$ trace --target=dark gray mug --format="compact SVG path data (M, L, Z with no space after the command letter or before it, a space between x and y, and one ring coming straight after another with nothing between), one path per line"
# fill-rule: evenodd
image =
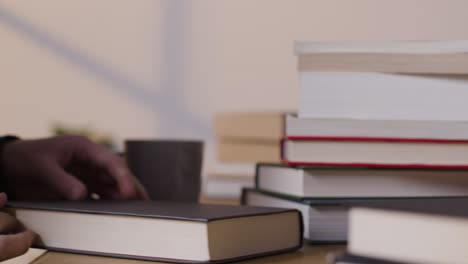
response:
M162 200L192 202L198 202L201 185L201 175L203 155L203 141L158 140L125 140L125 154L128 165L131 171L141 182L147 190L149 195L152 200Z

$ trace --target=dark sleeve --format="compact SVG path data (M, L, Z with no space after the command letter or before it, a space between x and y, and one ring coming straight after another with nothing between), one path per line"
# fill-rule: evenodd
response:
M3 149L5 145L11 142L19 139L18 137L10 135L5 136L1 137L0 138L0 192L5 192L6 190L6 184L2 175L3 169L3 159L2 161L3 154L2 156Z

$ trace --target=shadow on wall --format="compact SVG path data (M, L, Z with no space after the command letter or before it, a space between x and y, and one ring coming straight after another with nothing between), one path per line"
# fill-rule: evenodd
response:
M121 93L138 103L144 106L153 114L155 118L159 117L160 127L159 133L164 136L201 138L211 134L210 125L191 113L186 104L186 99L184 95L184 75L187 63L187 50L183 43L188 43L185 39L187 35L184 21L190 16L190 3L183 1L165 1L163 7L167 13L163 41L162 64L165 68L161 73L162 79L161 84L162 88L159 93L152 93L137 81L133 80L111 65L107 65L74 47L69 46L58 37L50 34L46 31L9 11L4 5L0 3L0 24L13 30L36 45L41 47L51 55L60 59L96 78L106 82L116 91Z

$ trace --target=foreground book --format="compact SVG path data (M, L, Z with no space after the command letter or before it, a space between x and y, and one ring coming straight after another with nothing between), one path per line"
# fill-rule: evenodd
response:
M307 198L358 198L381 197L385 198L394 197L437 197L468 196L468 170L460 170L390 169L353 168L341 167L292 167L276 164L265 164L261 163L257 165L256 181L256 188L267 191L291 196Z
M27 227L35 231L41 237L41 245L36 245L50 250L137 259L184 263L222 263L290 251L300 248L302 243L302 223L300 214L297 210L238 206L206 205L163 202L134 201L126 202L103 201L91 202L9 202L7 210L13 214Z
M436 263L440 264L459 263L466 263L468 256L466 245L468 238L468 198L463 198L447 200L446 199L421 201L408 201L378 208L352 208L350 216L348 252L353 255L373 259L378 259L395 262L412 263ZM345 263L372 263L354 261ZM383 263L378 261L373 263Z

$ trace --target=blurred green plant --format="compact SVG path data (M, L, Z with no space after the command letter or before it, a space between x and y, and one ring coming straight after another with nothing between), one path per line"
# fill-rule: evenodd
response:
M115 150L115 143L114 139L111 134L105 133L99 133L88 127L74 127L60 123L57 123L52 126L51 131L52 135L56 136L71 135L76 135L85 137L94 142L112 150Z

